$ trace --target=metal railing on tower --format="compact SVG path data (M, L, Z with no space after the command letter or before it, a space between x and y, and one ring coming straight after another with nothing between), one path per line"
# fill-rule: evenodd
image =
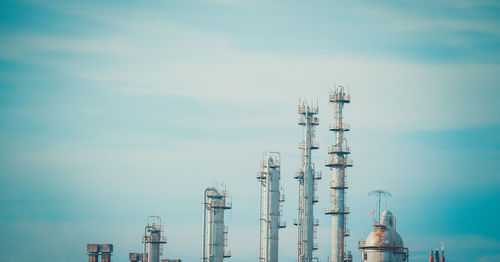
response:
M335 85L329 96L329 102L334 104L334 123L329 125L329 130L335 133L335 143L329 147L328 152L331 156L324 164L332 170L332 181L329 183L331 200L331 207L325 210L325 214L332 215L332 249L331 262L341 262L352 261L352 255L345 251L345 239L349 234L346 224L347 214L351 213L349 208L345 206L345 196L347 188L345 171L347 167L352 167L353 163L349 158L350 150L347 144L344 133L350 130L350 126L343 122L343 113L344 105L350 103L351 97L347 89L341 85Z
M304 127L304 139L299 145L302 155L302 163L300 171L296 173L295 177L299 183L298 210L297 219L293 221L297 228L297 262L311 262L317 259L313 255L313 251L317 249L315 229L318 224L314 217L314 204L319 201L315 193L317 180L321 179L321 174L315 172L311 154L313 150L319 149L319 145L314 141L315 137L315 127L320 124L317 116L319 109L317 105L303 101L299 101L298 112L300 117L298 121L299 125Z

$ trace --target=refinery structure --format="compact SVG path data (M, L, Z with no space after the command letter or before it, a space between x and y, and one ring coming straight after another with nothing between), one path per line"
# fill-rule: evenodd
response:
M334 106L334 123L329 126L329 130L335 132L335 143L329 148L328 152L332 157L324 164L332 170L332 179L330 183L331 199L331 208L324 213L332 216L332 235L331 262L336 262L353 261L350 252L345 253L345 237L349 236L349 232L346 225L346 220L349 209L345 204L346 189L348 188L346 184L346 176L345 172L347 167L352 167L352 163L348 158L350 151L344 133L350 130L349 125L345 124L343 120L343 111L344 105L350 103L350 95L342 85L334 88L329 96L329 100Z
M297 219L294 224L297 226L297 262L312 262L315 258L312 252L317 249L315 229L318 225L317 221L314 217L314 204L318 202L316 194L317 182L321 177L320 173L316 172L312 160L312 150L320 149L315 139L315 127L319 125L319 120L316 115L318 114L319 108L311 103L311 104L304 102L299 103L298 111L300 116L298 122L299 125L304 127L304 140L299 144L302 154L301 170L297 172L295 178L299 181L298 212Z
M334 133L334 139L324 156L330 155L324 165L331 170L331 180L324 186L329 188L329 206L323 214L331 216L331 249L329 258L320 258L314 253L318 248L317 235L318 220L315 216L315 205L318 201L318 181L322 178L321 173L315 167L312 155L313 150L320 149L315 137L319 121L318 115L319 109L318 104L303 100L299 102L298 110L299 116L298 123L303 129L304 138L299 144L301 155L300 169L293 175L298 183L297 217L292 221L296 228L296 262L347 262L358 261L346 248L346 239L350 234L347 225L347 218L350 211L346 204L346 195L348 187L346 180L346 169L353 166L349 157L350 153L346 132L350 130L350 126L344 122L344 107L351 102L351 97L348 89L341 85L335 85L327 99L333 106L333 118L328 130ZM259 208L258 223L259 247L250 247L255 250L257 262L277 262L279 258L280 229L285 228L282 209L285 199L281 183L281 179L291 179L289 175L281 176L282 157L278 151L265 153L256 177L259 186ZM225 186L210 186L202 190L202 212L200 261L205 262L221 262L232 257L228 247L228 229L225 218L226 212L232 208L231 199ZM409 261L410 255L408 248L404 246L403 239L396 229L396 217L386 207L383 211L380 205L382 198L392 196L387 191L377 190L368 194L377 197L377 207L369 214L374 214L372 225L373 229L366 238L359 241L360 262L402 262ZM129 261L134 262L180 262L180 259L160 259L164 254L162 247L167 243L163 225L159 216L151 216L145 227L140 252L129 253ZM87 244L88 262L98 262L100 256L102 262L111 262L113 244ZM439 250L431 250L429 258L430 262L444 262L444 247L439 254Z
M201 258L202 262L222 262L224 258L228 258L231 257L231 253L227 248L227 242L228 228L224 223L224 215L226 210L231 209L231 203L228 198L228 193L225 188L207 187L204 191L203 203L202 248Z
M281 192L280 179L281 174L280 167L281 158L279 153L275 152L270 152L269 154L265 154L261 166L261 171L258 172L257 179L260 183L259 220L259 261L263 262L278 261L278 239L279 229L287 226L281 221L282 207L281 203L284 202L284 196Z

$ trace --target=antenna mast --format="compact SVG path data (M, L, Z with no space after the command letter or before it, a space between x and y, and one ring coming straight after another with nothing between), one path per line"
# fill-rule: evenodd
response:
M377 200L377 219L380 219L381 213L381 207L380 209L381 202L381 198L384 197L389 197L393 196L388 192L383 190L376 190L369 192L368 196L376 196Z

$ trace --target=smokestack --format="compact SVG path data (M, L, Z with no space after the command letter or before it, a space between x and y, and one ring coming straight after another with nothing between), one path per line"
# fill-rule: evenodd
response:
M429 262L434 262L434 254L433 250L430 250L429 258Z
M89 257L89 262L98 262L98 255L100 251L100 245L96 244L87 244L87 250Z
M113 250L113 245L111 244L101 244L101 262L111 262L111 257Z
M445 262L444 248L442 245L441 250L441 262Z
M439 256L439 249L436 249L435 252L435 262L439 262L440 261Z

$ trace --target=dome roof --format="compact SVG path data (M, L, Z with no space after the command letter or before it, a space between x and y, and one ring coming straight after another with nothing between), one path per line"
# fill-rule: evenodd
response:
M380 218L380 223L367 237L365 242L365 246L388 246L403 247L403 241L401 237L395 230L395 218L391 211L387 210L384 210Z
M388 230L380 228L376 228L375 230L370 233L367 237L364 245L367 246L388 246L403 247L403 241L400 235L395 231L390 229Z

